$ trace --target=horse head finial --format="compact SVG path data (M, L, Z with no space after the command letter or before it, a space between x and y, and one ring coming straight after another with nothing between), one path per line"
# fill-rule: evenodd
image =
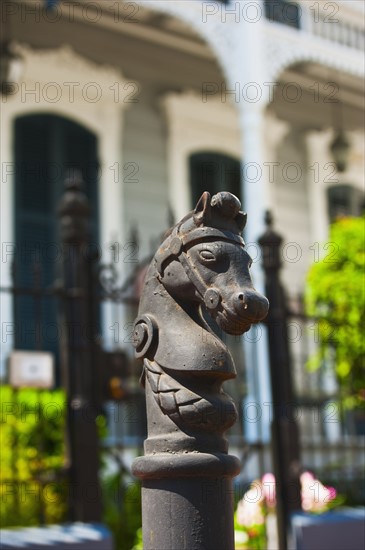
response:
M165 268L169 263L180 256L183 250L198 242L223 240L237 244L244 245L241 233L246 223L247 215L240 210L241 204L238 198L229 192L221 192L211 197L210 193L206 191L201 196L194 210L192 211L166 233L162 244L157 251L155 255L157 272L162 276Z
M241 202L229 192L220 192L212 196L206 191L200 198L195 208L167 232L148 269L133 334L136 357L144 360L142 380L146 388L149 437L145 443L146 457L135 462L135 473L143 477L145 464L157 463L161 455L168 455L168 464L172 457L195 451L204 454L211 452L214 457L228 450L224 433L235 421L237 414L233 401L221 390L223 382L235 377L236 372L232 356L220 336L220 331L235 335L242 334L266 316L268 301L254 289L249 271L252 261L244 246L241 234L247 217L241 210Z
M224 331L233 334L240 334L249 329L252 323L258 322L266 315L268 306L267 300L254 290L250 277L249 270L252 260L244 249L244 243L241 233L245 225L247 216L240 210L241 204L238 198L229 192L221 192L211 197L210 192L203 192L195 208L169 231L154 257L157 279L175 300L205 305L211 316Z
M233 358L221 337L221 330L232 335L242 334L266 316L269 302L254 289L249 271L252 260L247 252L241 234L247 218L237 197L227 192L220 192L212 196L206 191L200 198L195 208L168 231L153 258L147 272L133 335L136 357L143 360L141 383L145 386L148 436L144 444L145 456L137 458L133 465L133 473L142 480L142 508L144 513L154 507L158 510L158 521L169 523L172 514L183 513L195 523L185 537L185 531L172 541L171 536L156 539L156 519L150 514L144 525L144 549L181 547L182 539L184 548L234 548L233 522L223 510L232 510L233 502L204 508L208 511L201 522L202 488L210 486L220 495L230 496L234 493L230 479L240 471L240 463L236 457L228 455L228 443L224 433L234 424L238 416L235 404L223 389L223 382L235 378L236 372ZM219 524L218 536L211 522Z
M232 231L233 233L240 234L243 230L246 224L247 219L247 215L240 210L242 204L237 197L229 192L220 192L211 197L209 192L204 192L200 198L193 212L193 218L196 225L201 226L203 225L222 228L225 224L228 230Z

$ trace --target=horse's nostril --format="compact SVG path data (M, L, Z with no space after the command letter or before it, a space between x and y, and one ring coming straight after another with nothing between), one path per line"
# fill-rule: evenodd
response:
M238 296L238 300L241 302L240 307L243 307L244 310L247 310L248 306L247 302L245 300L245 295L243 293L239 293Z
M253 289L247 289L236 294L235 303L235 308L238 314L243 314L253 320L259 321L265 317L267 313L268 305L267 299Z

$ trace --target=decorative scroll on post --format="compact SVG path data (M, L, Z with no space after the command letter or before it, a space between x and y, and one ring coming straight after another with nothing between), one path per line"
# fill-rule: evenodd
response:
M241 233L246 223L246 214L240 211L241 203L233 194L222 192L212 196L206 191L201 197L195 209L170 230L155 255L147 272L138 315L134 329L134 343L137 357L143 359L142 382L146 389L148 436L145 445L145 456L136 459L133 466L134 474L143 480L142 505L144 550L209 550L234 548L232 478L241 470L237 458L229 455L224 432L235 423L237 413L233 401L222 389L223 382L237 376L231 354L218 335L220 329L229 334L241 335L267 315L268 301L253 288L249 272L251 260L245 249Z

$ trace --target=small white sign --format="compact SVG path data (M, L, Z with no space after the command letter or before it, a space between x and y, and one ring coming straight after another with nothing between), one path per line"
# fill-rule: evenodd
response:
M54 384L54 355L48 352L28 351L13 351L9 357L9 382L11 386L16 387L52 388Z

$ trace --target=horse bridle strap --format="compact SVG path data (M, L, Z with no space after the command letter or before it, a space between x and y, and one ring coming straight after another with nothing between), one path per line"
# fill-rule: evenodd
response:
M219 305L221 298L219 291L213 288L207 286L196 267L192 263L185 251L182 250L181 254L179 255L178 259L195 288L200 295L204 301L205 305L210 309L215 309Z
M161 249L156 257L157 266L157 270L160 276L163 274L163 268L165 263L170 259L175 259L180 262L186 274L203 300L208 309L215 309L219 305L221 298L219 291L208 286L204 281L197 268L191 261L186 252L186 246L212 240L217 238L221 241L230 242L236 244L244 245L243 239L238 235L236 235L231 232L209 227L199 228L188 233L179 235L179 228L176 228L168 240L166 247Z

